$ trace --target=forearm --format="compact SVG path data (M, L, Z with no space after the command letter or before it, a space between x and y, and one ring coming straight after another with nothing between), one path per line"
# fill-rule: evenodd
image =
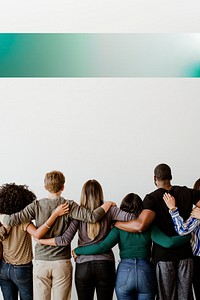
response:
M138 232L140 233L146 230L150 225L154 219L155 217L155 212L152 211L148 209L144 209L141 213L137 219L126 222L116 222L115 226L118 228L128 232L134 232L132 233Z
M75 235L77 231L79 223L77 220L72 220L69 225L68 227L62 235L63 236L59 236L55 237L55 244L58 246L68 246L71 242Z
M151 236L152 240L163 247L167 248L171 248L180 246L184 244L190 240L191 239L191 235L190 234L185 236L181 236L177 235L178 236L172 236L170 237L163 233L157 226L153 226Z
M136 220L133 220L125 222L118 221L115 223L115 227L125 231L128 232L134 233L141 232L141 227L139 223L137 222L134 221Z
M21 211L11 215L5 215L2 222L4 225L14 227L12 226L17 226L23 223L27 223L34 219L35 218L34 205L36 204L32 203L31 203Z
M87 246L85 246L77 247L74 251L76 255L85 255L100 254L104 253L108 251L117 244L118 240L118 229L114 228L113 228L105 239L101 242Z
M38 240L38 244L47 245L53 246L57 246L55 240L55 238L50 238L48 239L40 239Z
M177 208L172 212L170 212L174 225L176 231L180 236L186 235L190 233L198 226L199 226L199 221L196 219L190 217L184 222L183 218L179 215L179 212Z
M92 223L95 223L99 221L105 215L105 211L104 208L100 207L97 208L93 211L89 210L82 206L79 206L76 202L72 202L71 205L70 209L69 214L70 217L76 220Z
M50 217L48 218L46 222L39 227L38 228L34 227L34 228L29 226L29 232L33 237L37 239L41 239L49 230L54 223L55 221L59 216L57 212L58 211L54 211Z

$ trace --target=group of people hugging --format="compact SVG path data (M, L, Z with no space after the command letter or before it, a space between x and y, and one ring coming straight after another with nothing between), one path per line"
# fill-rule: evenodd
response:
M154 170L154 182L156 186L156 190L146 195L143 200L133 192L128 194L123 198L119 207L112 201L104 201L103 189L97 180L89 180L83 185L79 204L72 200L65 199L62 195L65 185L65 175L59 171L52 171L46 174L44 180L44 186L48 193L48 197L37 200L35 194L25 185L18 185L14 183L5 184L0 187L0 240L3 247L2 256L0 263L0 286L4 300L37 300L70 300L71 296L73 273L71 259L72 254L75 261L75 284L78 300L93 300L95 293L98 300L113 300L114 290L118 300L185 300L200 299L200 285L198 281L200 274L200 235L199 231L200 219L200 179L196 181L193 188L171 184L172 177L171 169L167 164L161 163ZM117 266L112 248L118 244L120 261ZM71 251L71 242L78 231L78 247ZM34 256L32 250L32 236L35 240Z

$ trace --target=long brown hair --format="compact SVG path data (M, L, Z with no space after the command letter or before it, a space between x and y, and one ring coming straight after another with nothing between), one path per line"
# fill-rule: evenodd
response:
M101 186L99 182L93 179L89 180L83 185L81 195L80 202L80 206L82 206L93 211L104 203L103 196L103 191ZM97 222L95 224L89 223L87 225L87 231L88 237L92 240L94 240L99 233L100 229L100 224L101 223Z

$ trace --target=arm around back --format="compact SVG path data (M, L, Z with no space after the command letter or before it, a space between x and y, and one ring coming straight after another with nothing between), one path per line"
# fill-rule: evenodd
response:
M31 234L34 238L39 239L43 237L48 231L54 223L58 217L59 217L67 213L68 213L68 203L66 202L67 203L61 204L55 209L55 210L44 224L43 224L38 228L37 228L31 223L27 228L28 233Z
M23 223L27 223L34 219L35 219L35 206L36 206L38 201L36 200L34 201L19 212L15 213L11 215L5 215L5 217L3 219L3 223L4 225L14 227L12 226L17 226Z
M112 228L109 234L108 235L102 242L94 244L87 246L83 246L75 248L74 251L76 255L89 255L98 254L102 254L108 251L117 244L117 243L119 239L118 231L120 231L116 228Z
M158 244L162 246L162 247L169 248L177 247L182 245L191 240L191 235L190 234L183 236L178 236L180 235L170 237L163 233L157 226L153 225L152 228L151 236L152 240L153 241Z
M82 206L80 206L75 202L71 200L70 202L69 200L70 207L69 216L74 219L81 221L89 222L91 223L95 223L102 219L110 207L114 205L114 203L110 201L105 202L102 206L99 207L92 211Z
M116 227L125 231L130 232L140 232L138 233L145 231L150 225L154 219L155 217L155 212L152 211L147 209L144 209L141 213L138 218L127 222L116 222L115 227Z

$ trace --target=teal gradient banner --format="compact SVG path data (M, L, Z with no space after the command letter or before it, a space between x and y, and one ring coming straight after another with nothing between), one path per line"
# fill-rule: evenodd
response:
M196 33L173 34L135 33L48 33L0 33L0 77L200 77L200 34Z

